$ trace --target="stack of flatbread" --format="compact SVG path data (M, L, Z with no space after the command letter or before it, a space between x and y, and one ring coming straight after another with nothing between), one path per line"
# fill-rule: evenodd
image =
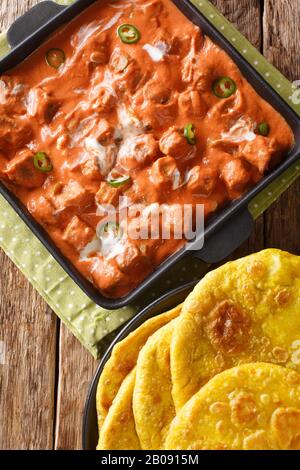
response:
M99 427L99 450L157 450L161 449L196 450L237 450L300 449L300 257L278 250L270 249L227 264L206 275L187 298L183 304L168 312L150 319L115 346L100 378L97 395L97 407Z

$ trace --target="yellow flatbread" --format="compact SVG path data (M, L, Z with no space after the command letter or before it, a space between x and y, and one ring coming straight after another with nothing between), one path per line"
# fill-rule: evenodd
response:
M277 365L262 363L253 363L236 367L219 374L212 379L183 407L172 423L170 431L166 444L166 449L203 450L300 450L300 374L286 368Z
M149 319L114 347L111 357L107 362L102 373L98 384L96 401L97 405L97 412L99 428L101 429L110 407L113 401L116 396L121 384L130 371L136 366L138 355L141 349L151 335L160 328L176 317L180 314L182 305L180 305L165 313Z
M139 439L136 432L132 406L132 399L135 380L135 369L128 374L128 375L124 380L110 408L100 432L99 443L97 449L100 450L141 450Z
M171 367L173 384L173 398L177 411L206 383L218 373L241 363L258 362L276 363L300 371L300 258L279 250L269 249L242 259L228 263L205 276L185 301L171 344Z
M146 450L156 450L163 449L166 437L169 431L170 424L175 416L175 409L172 397L172 384L170 366L170 346L172 335L177 323L178 319L174 319L151 336L141 351L137 362L135 386L133 400L133 406L136 428L142 448Z

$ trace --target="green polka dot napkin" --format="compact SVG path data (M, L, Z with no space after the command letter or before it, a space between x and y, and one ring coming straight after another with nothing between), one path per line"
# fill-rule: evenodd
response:
M168 276L158 283L140 300L139 305L130 306L114 311L109 311L95 305L80 289L71 279L21 220L5 200L0 195L0 245L3 249L43 297L50 306L73 333L94 356L98 357L102 339L132 317L140 308L170 289L190 280L198 279L205 273L207 266L190 255L173 267ZM296 112L300 115L300 104L295 104L297 100L293 99L296 91L292 84L271 65L263 57L215 8L208 0L192 0L193 4L201 11L244 56ZM300 174L300 164L295 163L288 171L261 193L250 203L249 208L255 219L261 214L287 189ZM0 56L4 56L9 50L5 33L0 36ZM56 0L62 4L70 4L73 0Z

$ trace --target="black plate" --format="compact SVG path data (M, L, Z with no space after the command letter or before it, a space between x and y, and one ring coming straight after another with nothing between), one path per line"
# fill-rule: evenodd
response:
M187 296L192 290L196 283L195 282L191 282L180 287L159 298L143 310L133 319L123 327L121 331L105 352L95 374L89 390L86 402L83 419L82 441L83 449L86 450L95 450L98 443L98 432L96 406L96 394L98 382L103 369L111 354L113 347L127 336L144 322L148 319L171 309L183 302Z
M248 211L248 205L251 200L294 163L300 157L300 121L299 117L220 33L188 0L172 0L187 17L197 25L230 55L255 89L276 109L285 117L294 132L296 144L293 150L283 162L245 195L238 200L231 203L209 220L205 228L205 245L202 250L191 252L198 258L208 263L219 262L227 256L244 241L249 237L253 227L253 220ZM62 7L50 1L43 1L14 23L8 32L8 38L13 49L7 56L0 61L0 73L4 72L26 58L29 54L35 50L48 35L64 24L72 19L96 0L78 0L69 7ZM190 244L171 256L164 262L138 286L126 296L118 299L108 299L78 272L69 260L65 258L42 228L32 217L20 202L4 185L0 183L0 192L6 199L59 263L83 291L97 304L109 309L115 309L130 304L143 294L146 290L175 264L189 253Z

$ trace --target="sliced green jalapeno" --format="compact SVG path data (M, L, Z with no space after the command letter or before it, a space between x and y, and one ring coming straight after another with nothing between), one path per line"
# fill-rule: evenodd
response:
M118 28L117 32L119 37L123 43L129 44L133 44L139 41L141 37L140 31L133 25L129 24L123 24Z
M131 177L129 176L121 176L117 178L109 178L107 181L107 182L111 187L118 188L125 185L126 184L131 180Z
M213 88L212 86L213 92L217 97L225 99L230 97L231 96L236 92L237 88L237 86L235 82L229 77L222 77L214 81L213 86Z
M194 125L191 123L190 123L186 125L184 129L184 136L190 145L195 145L196 141L196 137Z
M66 58L64 51L58 48L54 48L49 50L46 54L45 58L48 65L53 68L57 69L65 62Z
M115 238L121 238L122 236L122 231L119 224L117 223L111 222L107 222L100 226L98 233L99 234L99 238L105 238L110 234L108 233L112 233Z
M258 134L262 136L268 136L270 132L270 126L267 122L263 121L264 122L259 123L256 130L257 134Z
M50 172L53 168L53 166L49 158L45 152L39 152L34 155L33 160L35 168L43 172Z

